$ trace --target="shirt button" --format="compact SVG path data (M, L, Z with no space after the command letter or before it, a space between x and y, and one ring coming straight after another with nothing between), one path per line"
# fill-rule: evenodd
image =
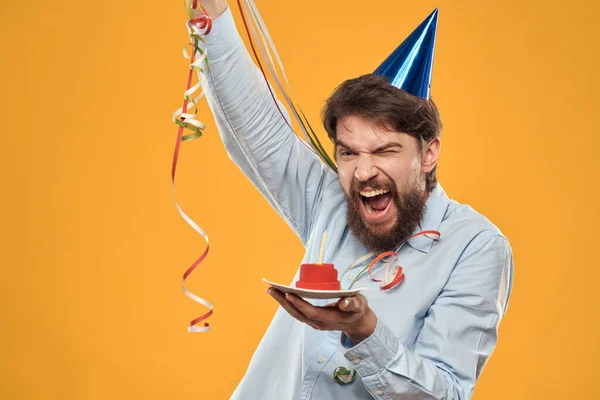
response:
M359 358L355 358L351 361L355 364L359 364L361 360Z
M354 275L348 275L347 278L349 280L353 280L355 278Z
M384 393L385 392L381 389L377 390L377 395L382 396Z
M318 355L317 360L319 363L323 363L325 361L325 357L321 356L319 356Z

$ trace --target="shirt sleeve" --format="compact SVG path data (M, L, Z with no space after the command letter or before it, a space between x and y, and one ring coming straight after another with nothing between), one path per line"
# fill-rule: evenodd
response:
M394 399L401 395L411 399L470 399L477 379L496 345L498 327L507 305L512 277L512 251L506 238L497 235L481 238L481 233L468 245L456 265L445 287L427 312L422 330L412 351L402 344L380 319L372 336L345 352L345 357L354 363L366 389L377 399Z
M309 226L322 191L337 175L291 131L288 113L280 102L278 109L262 73L254 64L237 31L230 9L214 21L212 30L206 37L207 55L210 67L207 85L204 89L221 137L228 155L250 180L305 244L308 238Z

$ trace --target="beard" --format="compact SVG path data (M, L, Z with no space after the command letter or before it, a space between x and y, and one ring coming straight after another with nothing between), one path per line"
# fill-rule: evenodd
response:
M426 200L425 191L419 188L418 182L414 182L405 192L399 193L393 180L360 182L353 177L350 194L346 194L347 206L347 222L351 231L355 236L367 249L376 253L382 253L388 251L393 251L404 242L410 238L424 214ZM359 192L366 187L389 190L397 210L396 220L390 228L384 228L388 221L375 224L364 222L361 206L363 199Z

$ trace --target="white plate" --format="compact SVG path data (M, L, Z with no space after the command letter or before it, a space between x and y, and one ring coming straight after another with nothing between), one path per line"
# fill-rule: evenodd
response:
M357 294L361 291L368 288L357 288L349 290L314 290L297 288L279 284L271 282L263 278L263 281L284 293L291 293L299 296L304 298L317 299L329 299L336 298L351 297Z

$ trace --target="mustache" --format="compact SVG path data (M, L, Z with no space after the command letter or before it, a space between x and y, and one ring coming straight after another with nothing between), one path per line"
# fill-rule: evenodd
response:
M396 195L397 191L397 188L393 180L390 179L386 181L376 180L371 180L363 182L358 181L354 176L351 186L351 191L352 195L360 197L360 192L368 188L376 190L389 190L392 195Z

